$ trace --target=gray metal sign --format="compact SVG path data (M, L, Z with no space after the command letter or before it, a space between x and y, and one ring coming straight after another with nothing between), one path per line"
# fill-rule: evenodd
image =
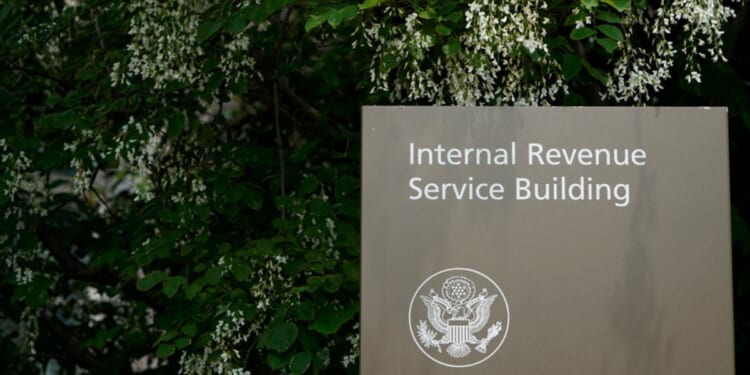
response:
M363 114L361 373L368 375L397 374L631 374L728 375L734 373L727 132L727 110L719 108L618 108L364 107Z

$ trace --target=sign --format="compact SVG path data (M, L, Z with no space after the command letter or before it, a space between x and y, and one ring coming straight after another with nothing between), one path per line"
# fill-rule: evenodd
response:
M724 108L630 108L364 107L363 113L361 373L367 375L396 374L625 374L734 375L734 366L727 131L727 114Z

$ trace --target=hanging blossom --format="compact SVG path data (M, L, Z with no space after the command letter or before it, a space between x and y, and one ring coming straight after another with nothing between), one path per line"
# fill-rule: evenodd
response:
M653 92L657 92L661 90L664 84L670 77L676 51L673 43L665 38L658 38L654 41L656 53L632 45L631 38L636 29L645 27L646 20L643 12L634 12L627 16L623 21L625 39L621 43L622 53L615 62L606 87L606 92L601 96L612 98L619 102L628 101L643 103L649 100Z
M202 84L199 62L204 53L197 40L197 32L200 21L199 12L210 4L205 1L175 1L140 0L131 2L129 9L133 14L128 32L133 38L127 47L130 57L125 72L121 70L119 64L114 65L112 72L112 84L129 84L132 77L155 80L155 88L161 88L171 81L179 81L191 84Z
M252 329L256 331L259 329L269 310L274 306L282 304L295 304L299 302L299 296L289 292L293 286L293 280L283 273L283 266L288 262L288 257L284 255L269 256L261 260L251 260L251 267L254 271L251 281L250 293L256 304L258 312L256 323Z
M353 328L353 332L348 335L346 339L349 345L349 349L348 353L342 357L341 363L345 368L355 364L360 355L360 347L359 349L360 336L359 323L355 323Z
M48 213L45 205L46 199L45 191L46 177L38 171L33 170L32 165L33 155L29 155L23 150L13 150L6 139L0 137L0 171L5 171L0 176L0 193L7 202L2 213L3 219L16 219L16 230L20 231L26 228L25 216L32 216L45 217ZM43 146L37 151L43 151Z
M29 355L36 355L35 343L39 335L39 311L26 306L21 315L18 329L19 333L18 344L21 351Z
M113 146L107 151L120 163L118 170L125 171L131 180L130 189L135 196L137 200L148 201L154 198L152 176L152 167L155 161L162 142L164 130L159 130L153 125L145 125L131 117L116 137L115 135Z
M115 62L110 76L113 85L129 85L132 79L153 79L155 89L164 88L169 82L177 82L192 85L199 90L203 90L211 75L202 68L207 64L206 53L198 38L199 25L204 21L201 16L204 11L216 3L216 0L169 0L165 1L149 0L138 0L130 3L129 8L133 15L128 33L133 38L127 47L128 59L125 67ZM257 24L249 22L240 30L235 30L233 34L223 33L219 36L217 45L221 51L218 69L227 77L226 84L236 83L251 77L262 78L259 72L255 71L255 59L248 55L253 33L265 31L270 24L269 20ZM237 3L235 7L236 12L245 7L260 6L260 2L244 0Z
M436 43L434 37L425 33L417 13L406 14L405 10L385 7L385 20L396 20L396 25L384 26L383 20L376 20L364 29L365 41L376 51L370 67L370 78L374 91L388 91L392 102L424 99L438 104L453 103L464 105L491 104L545 104L552 101L567 88L562 78L562 68L551 55L544 40L547 33L545 27L550 21L539 13L546 8L546 2L539 0L526 1L508 0L470 2L464 15L466 26L464 30L455 31L459 42L459 50L437 58L431 58L431 51Z
M40 17L34 17L35 23L25 23L21 25L22 34L18 43L29 51L32 51L36 61L46 70L53 71L62 67L67 63L67 56L61 52L65 49L65 42L70 37L67 23L59 21L64 14L70 12L75 14L78 10L77 3L66 1L59 4L54 0L28 2L25 6L27 11L37 13ZM119 6L116 1L111 4L101 4L103 13ZM41 19L46 19L45 23L37 21Z
M7 269L12 271L15 284L19 286L30 284L40 272L34 270L30 265L37 263L45 264L51 262L52 259L47 249L45 249L41 243L37 241L36 246L29 248L22 247L20 243L20 236L15 234L12 238L4 235L0 235L0 255L4 260L5 265ZM54 279L55 276L45 275Z
M733 9L723 4L721 0L677 0L665 4L656 10L656 18L648 19L645 9L634 9L623 21L625 40L620 43L621 53L615 60L603 98L609 98L621 102L631 101L638 103L647 103L654 93L660 91L665 83L671 76L677 54L681 54L685 59L686 81L691 82L701 82L700 61L707 59L714 62L726 61L722 48L722 25L735 16ZM631 40L633 33L640 30L644 31L654 49L639 48L632 45ZM678 42L673 41L671 36L684 33L684 38ZM732 0L734 4L741 0Z
M212 374L245 375L250 375L249 371L243 369L240 363L242 359L241 353L233 347L239 344L247 342L251 332L245 328L245 320L244 313L240 310L235 311L228 309L216 325L211 335L211 340L200 353L191 353L184 351L181 356L179 362L180 367L179 374L184 375L208 375Z

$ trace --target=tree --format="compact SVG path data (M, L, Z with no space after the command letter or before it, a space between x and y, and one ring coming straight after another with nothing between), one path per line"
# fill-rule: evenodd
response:
M748 33L746 4L716 0L434 1L295 2L288 0L182 0L114 2L101 0L56 0L48 2L9 0L0 6L0 109L4 123L0 130L0 252L5 266L0 274L0 361L8 373L34 373L41 367L64 374L84 369L94 373L357 373L358 348L359 238L359 107L364 104L588 104L729 105L735 175L750 124L748 52L741 48ZM736 242L738 349L744 352L748 282L747 189L735 180L733 199Z

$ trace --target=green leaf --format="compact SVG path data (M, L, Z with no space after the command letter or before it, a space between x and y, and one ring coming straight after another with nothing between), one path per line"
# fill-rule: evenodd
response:
M608 83L609 79L607 75L602 71L598 69L593 67L589 64L584 61L583 60L583 64L586 69L588 73L591 77L596 79L605 85Z
M226 31L232 34L238 34L244 30L247 24L246 20L240 15L234 15L228 19L224 27Z
M624 39L623 35L619 27L611 25L606 24L597 26L598 30L608 37L616 41L623 41Z
M581 60L579 56L568 53L563 55L562 67L564 76L568 80L577 76L582 68Z
M214 267L205 272L204 278L205 276L205 283L208 285L214 285L218 284L220 280L222 275L222 271L220 267Z
M145 291L149 290L162 281L168 277L164 272L160 271L156 271L145 276L137 282L137 289L141 291Z
M300 187L300 189L299 193L302 195L306 195L314 191L318 186L318 180L313 176L308 176L308 177L304 179Z
M69 110L61 112L48 114L43 116L38 119L38 124L44 128L49 129L55 128L60 129L68 129L73 126L80 122L80 117L74 112Z
M442 49L445 54L449 56L451 56L455 55L459 52L461 47L459 42L458 39L452 38L447 43L443 45Z
M295 315L297 319L304 321L309 321L315 318L315 308L312 302L303 302L295 308Z
M602 2L607 4L611 6L620 12L623 12L631 9L631 1L629 0L602 0Z
M427 8L419 12L418 15L421 18L426 20L430 20L436 18L437 15L434 9L430 7Z
M290 366L291 373L294 375L299 375L304 373L310 366L311 361L312 357L311 353L307 352L300 352L295 354L291 361Z
M232 82L229 86L230 89L232 93L239 95L243 95L247 93L249 88L246 80L239 80L235 82Z
M596 19L604 21L610 23L619 24L622 22L622 18L619 16L609 12L600 11L595 15Z
M211 20L203 23L198 26L197 33L197 39L199 43L201 43L207 40L211 37L223 27L224 20Z
M31 283L27 285L28 289L25 290L25 295L24 295L26 302L30 308L34 308L35 309L40 308L46 304L48 296L48 292L47 291L50 285L51 284L49 280L43 277L35 277Z
M590 28L586 27L579 27L581 28L576 28L572 30L570 35L571 39L576 40L580 40L588 38L596 34L596 31Z
M157 349L157 356L163 358L168 357L174 353L175 351L175 346L170 344L161 344Z
M287 367L290 362L290 354L288 353L281 354L273 352L269 352L267 358L267 362L269 366L274 370L278 370Z
M177 349L182 349L186 347L190 344L192 340L190 338L184 337L182 337L176 340L175 341L175 345Z
M288 322L281 322L279 323L273 323L268 330L266 340L266 347L277 352L282 352L288 349L296 340L298 333L298 328L294 323Z
M453 31L449 28L441 24L438 24L435 29L438 34L442 36L447 36L451 34L452 32Z
M596 42L603 47L608 54L612 54L617 47L617 42L611 39L607 38L596 38Z
M358 6L360 10L364 10L372 8L385 2L385 0L366 0L360 4Z
M191 284L184 288L184 291L188 299L192 299L196 296L198 295L202 288L202 284L197 282Z
M328 24L335 28L339 25L345 20L349 20L357 16L357 5L351 5L338 9L332 9L326 12L327 20L326 20Z
M219 71L212 74L209 78L204 89L204 93L210 97L213 93L222 83L226 77L224 73Z
M244 281L249 275L251 271L251 267L247 264L239 261L236 261L232 264L231 271L237 281Z
M170 117L168 121L168 125L167 132L168 136L173 138L178 136L184 129L185 125L185 116L181 113L177 113Z
M326 22L327 18L325 15L311 15L305 24L305 31L308 32L316 28Z
M271 15L283 8L288 4L290 0L267 0L262 2L265 8L268 15Z
M197 332L197 325L194 323L189 323L187 324L182 326L181 331L184 334L191 337L195 336Z
M358 304L352 304L342 309L329 311L322 313L319 317L310 327L313 330L326 335L330 335L338 331L342 325L354 317L358 310Z
M0 22L4 21L8 14L10 13L12 6L10 3L6 3L1 12L0 13Z
M598 5L599 1L597 0L581 0L581 2L584 6L584 7L588 9L592 9L596 7Z
M358 7L355 5L351 5L346 7L339 9L338 13L339 12L344 20L350 20L356 17L357 15Z
M324 279L323 284L323 290L324 290L329 293L335 293L339 288L341 284L342 280L342 276L340 275L330 275Z
M158 338L156 344L164 342L167 342L171 340L175 337L177 336L178 332L174 330L169 330L165 332Z
M464 13L460 11L454 11L446 16L445 19L446 20L450 22L455 24L460 22L460 21L464 20Z
M400 61L399 56L391 53L385 53L381 59L380 70L381 73L386 73L392 70L393 68L397 67ZM445 52L445 46L444 49Z
M166 279L163 284L163 291L165 295L169 298L173 297L178 291L181 286L186 283L185 277L180 276L175 277L171 277Z

